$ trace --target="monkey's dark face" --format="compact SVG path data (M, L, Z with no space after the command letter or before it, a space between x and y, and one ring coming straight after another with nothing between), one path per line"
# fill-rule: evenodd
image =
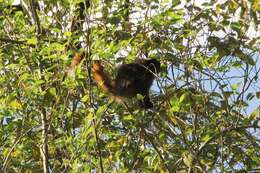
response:
M154 73L159 73L160 69L160 62L155 59L150 59L152 60L145 60L143 63L143 65L153 72Z

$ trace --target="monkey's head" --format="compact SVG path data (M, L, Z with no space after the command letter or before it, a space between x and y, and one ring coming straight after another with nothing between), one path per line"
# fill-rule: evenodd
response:
M160 71L160 62L158 60L154 59L149 59L151 60L145 60L143 63L143 65L154 73L159 73Z

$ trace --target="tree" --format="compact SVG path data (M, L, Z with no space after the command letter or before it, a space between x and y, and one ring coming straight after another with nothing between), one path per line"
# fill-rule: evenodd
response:
M200 4L196 1L169 1L165 0L139 1L70 1L64 0L55 2L25 0L15 7L11 1L0 1L0 82L0 153L0 172L89 172L94 170L98 172L240 172L259 169L260 157L259 130L260 129L258 104L260 95L259 84L259 29L260 1L256 0L248 2L243 0L233 1L209 1ZM108 72L113 76L115 64L131 62L137 58L157 58L162 64L162 71L154 83L152 98L155 106L154 110L144 110L139 108L136 103L139 98L128 100L126 104L112 102L96 85L91 76L91 61L97 57L102 59ZM73 73L67 73L73 55L84 52L84 59Z

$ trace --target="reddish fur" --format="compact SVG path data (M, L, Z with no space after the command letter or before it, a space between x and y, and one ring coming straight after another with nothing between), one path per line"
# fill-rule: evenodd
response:
M105 73L104 68L101 64L100 61L94 61L94 64L93 62L92 68L93 76L96 82L104 92L109 93L113 93L113 87L114 89L113 83L107 74Z
M73 58L70 65L70 69L74 69L81 61L82 60L84 55L82 54L84 53L76 53Z

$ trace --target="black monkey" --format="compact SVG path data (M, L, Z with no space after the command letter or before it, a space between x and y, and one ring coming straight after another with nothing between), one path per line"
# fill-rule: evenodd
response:
M144 60L139 63L132 63L121 65L118 69L118 71L115 79L111 80L101 64L100 61L94 61L92 68L93 75L95 80L102 90L108 93L117 100L121 100L125 98L130 98L135 97L138 93L144 96L143 100L139 102L142 108L152 108L153 106L152 102L150 101L149 92L151 86L156 74L160 71L160 62L154 59L149 60Z

